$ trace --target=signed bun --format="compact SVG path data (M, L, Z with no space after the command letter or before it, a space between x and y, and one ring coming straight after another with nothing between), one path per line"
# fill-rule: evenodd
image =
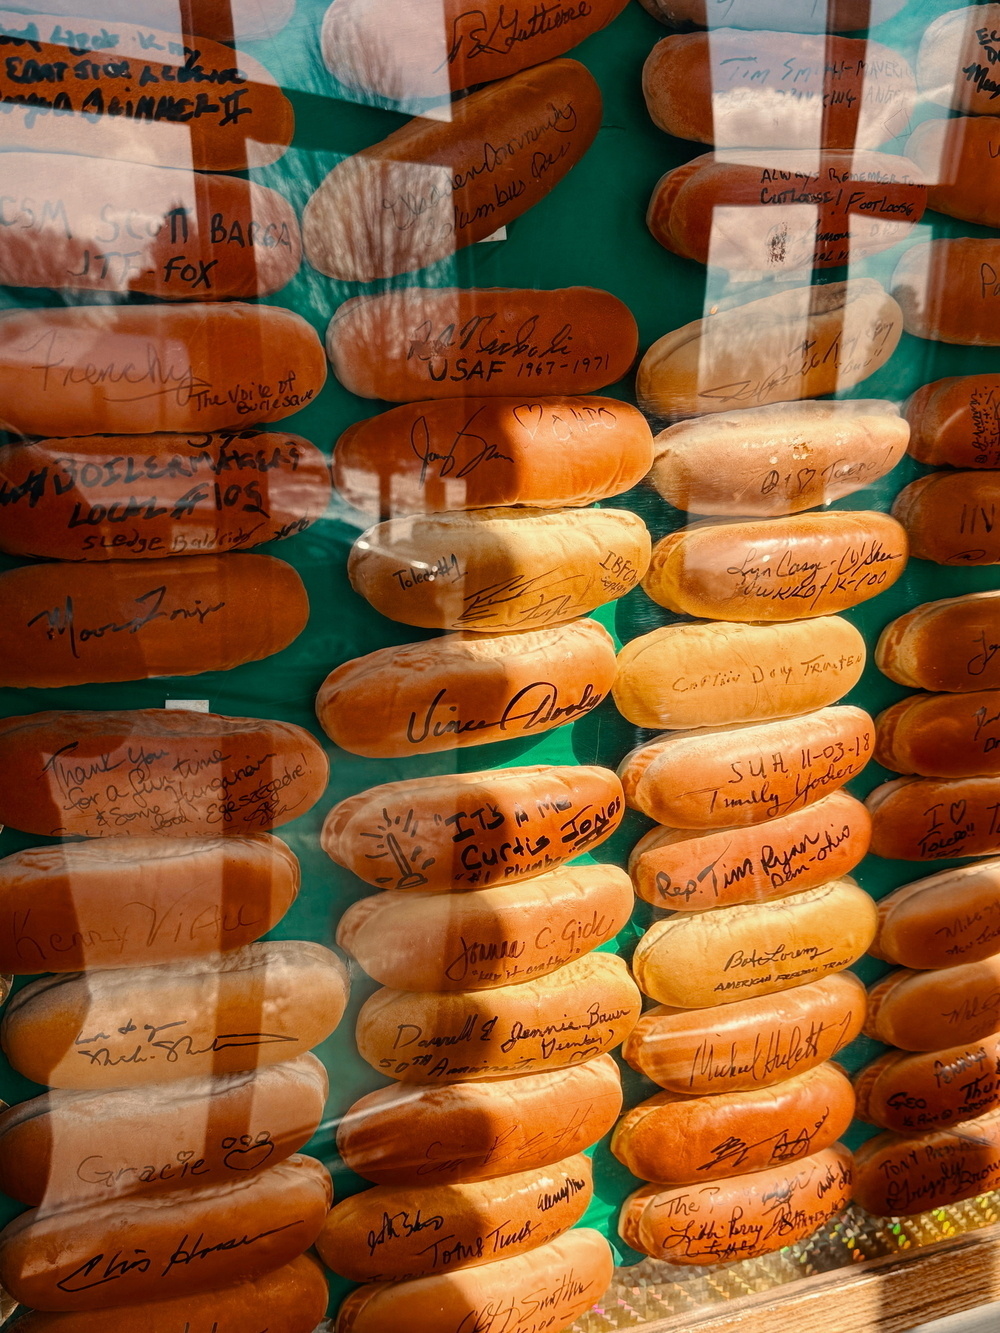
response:
M887 590L900 578L906 566L908 547L906 532L895 519L874 510L796 515L784 518L750 521L715 519L694 523L661 539L653 549L651 563L641 586L654 601L670 610L696 616L733 621L787 621L835 613L855 606Z
M910 483L898 496L893 506L892 513L906 528L912 556L939 564L961 566L1000 564L1000 537L994 533L994 519L1000 500L1000 481L994 473L982 471L956 472L935 472Z
M636 384L639 406L650 415L673 418L751 408L792 400L811 399L856 386L890 360L902 333L902 311L876 280L859 278L815 287L799 286L716 312L661 337L648 350L640 363ZM803 344L813 349L810 357L802 358Z
M634 1176L664 1185L685 1184L762 1170L780 1163L789 1163L832 1145L849 1127L854 1111L854 1092L845 1074L833 1064L825 1063L770 1088L698 1097L687 1097L664 1091L629 1111L617 1125L610 1145L614 1155Z
M357 1194L334 1207L316 1241L317 1252L331 1270L355 1282L398 1281L471 1268L532 1251L558 1238L581 1219L593 1196L593 1167L589 1158L581 1154L550 1166L480 1182L377 1187Z
M323 274L344 282L369 282L427 267L496 232L539 202L588 151L601 125L602 101L598 85L587 68L574 60L557 59L483 87L450 105L447 119L417 117L374 145L338 163L310 198L303 211L303 244L309 263ZM444 16L428 12L424 23L432 33ZM384 20L395 26L396 17L383 10Z
M898 888L878 902L879 932L871 951L877 957L914 969L935 969L949 967L957 963L982 961L1000 949L1000 860L992 859L961 868L948 870Z
M906 331L919 337L952 344L971 346L1000 346L1000 334L997 330L997 312L1000 307L1000 240L985 238L944 238L915 244L905 252L896 267L892 281L892 294L902 309Z
M772 996L761 996L703 1010L673 1009L663 1006L645 1012L627 1039L621 1052L628 1064L664 1089L694 1097L771 1087L829 1060L860 1033L865 1015L865 989L853 974L844 971Z
M355 541L347 564L352 587L386 617L409 625L490 633L537 628L572 620L630 592L648 568L651 542L643 520L630 511L617 509L524 509L498 508L392 519L367 530Z
M872 819L871 851L878 856L899 860L933 860L945 857L974 857L1000 854L1000 828L997 817L997 804L1000 799L1000 784L995 776L950 780L905 778L878 786L865 801Z
M190 961L140 968L70 974L33 981L7 1003L0 1029L0 1043L12 1066L34 1082L58 1088L101 1090L245 1071L289 1060L314 1048L336 1028L346 1007L349 991L348 971L334 954L319 944L301 940L251 944L214 962Z
M926 120L915 127L906 144L906 151L928 183L927 192L928 207L949 216L991 227L1000 226L1000 180L994 170L984 168L984 164L992 163L1000 145L997 117L991 114L987 116L958 117Z
M996 1031L1000 997L1000 956L994 955L982 960L931 971L896 970L869 990L865 1034L906 1051L925 1052L946 1049L957 1044L981 1041Z
M351 753L378 758L404 757L539 735L593 711L611 691L615 672L614 646L609 633L595 621L579 620L565 625L493 637L455 634L424 642L382 649L345 663L325 678L315 706L321 727L338 746Z
M860 150L825 152L818 159L815 146L808 150L759 149L743 153L727 150L720 158L710 152L668 172L657 183L647 211L647 224L654 238L668 250L701 263L748 274L803 276L803 270L841 266L878 253L904 240L923 215L928 191L915 164L904 158Z
M378 983L400 990L427 991L471 991L513 985L547 975L614 937L628 923L634 903L631 881L624 871L609 865L573 865L522 882L516 881L468 894L382 893L355 902L341 918L336 940Z
M720 829L758 824L798 810L839 789L862 770L871 756L875 726L865 712L853 707L835 707L787 720L674 733L631 751L619 768L627 804L666 826L682 829Z
M169 1297L133 1307L118 1307L116 1316L130 1333L246 1333L263 1311L267 1311L267 1333L313 1333L328 1304L328 1287L322 1268L311 1255L304 1255L256 1280L194 1296ZM109 1321L103 1310L58 1314L29 1312L20 1319L19 1333L107 1333Z
M341 802L328 813L321 835L322 847L335 862L379 889L418 890L423 894L481 888L529 879L558 868L563 862L600 845L617 829L625 809L621 783L613 771L593 766L538 766L434 776L376 786Z
M643 68L642 87L649 113L656 126L678 138L730 148L839 149L872 149L906 131L916 100L915 77L903 55L875 41L776 31L745 32L732 27L716 27L711 31L669 36L656 43Z
M225 42L274 37L290 20L295 8L294 0L193 0L185 14L185 31ZM46 0L45 14L76 17L83 15L100 19L104 22L137 21L151 27L174 31L178 22L177 0ZM200 1328L191 1333L202 1333Z
M652 460L652 434L642 414L631 405L609 398L563 396L534 399L466 397L405 404L349 427L339 439L332 462L338 493L357 508L373 516L489 508L493 506L528 505L543 508L586 505L628 491L647 474Z
M348 390L362 397L405 403L462 396L469 387L477 394L503 398L530 389L533 394L568 395L587 393L614 383L631 369L638 347L638 328L627 306L608 292L588 287L545 289L411 287L381 294L349 299L335 313L326 333L327 352L337 377Z
M641 1008L641 998L622 958L609 954L592 952L539 979L514 986L471 992L410 992L382 989L364 1003L358 1018L356 1037L359 1054L379 1072L402 1082L433 1084L508 1077L562 1068L596 1057L620 1045L636 1022Z
M181 710L152 709L129 711L51 711L0 720L0 822L25 832L51 836L83 835L89 837L165 835L186 836L245 835L284 824L309 810L325 791L330 768L324 752L308 732L294 724Z
M238 1183L81 1206L48 1212L32 1210L16 1218L0 1234L0 1281L13 1298L40 1311L93 1310L195 1294L255 1279L294 1260L313 1244L331 1204L331 1182L327 1170L312 1157L296 1156Z
M617 708L634 725L654 729L683 729L780 718L830 705L856 686L867 659L864 638L854 626L838 617L781 624L694 623L661 627L626 644L620 652L613 694Z
M612 1279L615 1264L609 1244L598 1231L577 1228L531 1252L468 1270L400 1283L371 1284L354 1291L341 1306L334 1333L411 1333L441 1333L441 1329L466 1329L481 1321L483 1311L503 1310L511 1332L528 1329L541 1317L553 1329L565 1329L603 1297Z
M806 808L750 828L726 828L708 834L658 826L645 835L633 849L628 866L638 898L664 909L694 912L780 898L849 874L868 852L871 822L864 804L839 790Z
M321 37L324 63L337 80L348 87L398 101L413 98L448 99L450 92L510 77L525 68L558 57L607 24L624 8L628 0L593 0L582 6L565 8L552 15L509 18L503 0L484 0L471 14L460 0L405 0L390 12L370 0L338 0L326 12Z
M679 912L653 924L639 942L632 961L632 972L642 991L662 1004L682 1008L699 1008L728 1003L753 995L770 995L844 970L860 958L876 934L877 910L872 898L853 881L846 878L772 901L733 906L706 913Z
M855 1153L854 1200L875 1216L909 1216L955 1204L993 1191L1000 1183L1000 1113L996 1110L953 1129L938 1129L918 1135L881 1134L863 1144Z
M1000 26L1000 4L977 4L973 9L957 8L940 15L924 29L917 60L917 82L923 98L939 105L980 115L993 116L996 111L996 85L991 75L997 55L996 33Z
M960 1123L1000 1107L1000 1034L993 1033L980 1042L960 1045L929 1053L910 1053L891 1051L864 1068L856 1078L857 1115L865 1121L902 1134L908 1134Z
M1000 660L995 647L1000 629L1000 591L986 591L922 604L888 624L878 641L875 657L878 668L893 681L910 687L953 692L979 691L1000 687Z
M675 424L659 434L654 441L655 456L649 480L662 497L679 509L703 515L781 517L829 503L870 485L888 472L904 457L910 428L893 403L877 400L790 403L715 414Z
M122 1196L226 1184L273 1166L299 1150L318 1129L328 1090L327 1073L315 1056L308 1054L254 1072L184 1080L159 1089L153 1098L147 1088L96 1092L53 1090L0 1114L0 1189L21 1202L53 1209L88 1201L99 1204Z
M0 426L15 433L54 437L243 430L251 425L282 420L307 405L323 387L327 373L321 345L311 325L302 316L278 307L230 302L221 304L88 306L8 310L0 315Z
M253 836L166 839L123 836L26 849L0 860L0 974L27 974L138 966L228 951L256 941L282 918L295 899L300 881L299 862L284 843L266 833Z
M34 153L5 153L4 174L6 216L11 221L0 236L0 281L9 286L136 292L176 300L211 300L252 297L276 292L296 276L302 253L296 211L278 192L235 177L171 171L119 160L112 171L97 170L92 157ZM122 251L105 253L109 240L123 243ZM132 238L140 235L144 243L127 253ZM57 230L47 210L55 211L61 224Z
M884 767L899 773L946 778L1000 776L1000 690L985 690L967 693L909 696L880 714L876 720L875 760Z
M640 0L648 12L665 23L678 27L690 24L714 28L722 23L735 28L781 29L790 32L814 33L843 31L848 32L874 26L887 20L900 11L907 0L829 0L829 4L791 7L785 0Z
M920 462L966 468L1000 468L1000 374L983 374L942 379L923 386L905 404L905 414L911 427L911 436L908 452Z
M105 436L54 440L0 447L0 494L5 504L0 546L10 553L73 560L143 559L242 550L304 530L324 514L331 495L328 463L314 446L296 435L248 432L237 435L155 435L109 440Z
M413 1186L482 1180L553 1164L597 1142L614 1125L622 1106L621 1076L612 1057L604 1054L579 1065L507 1079L429 1087L397 1083L362 1097L340 1120L337 1131L337 1150L351 1170L376 1183Z
M842 1144L835 1144L791 1165L782 1165L705 1184L696 1184L666 1189L651 1184L626 1199L618 1229L626 1244L654 1258L681 1265L715 1265L767 1255L810 1236L851 1201L852 1155Z

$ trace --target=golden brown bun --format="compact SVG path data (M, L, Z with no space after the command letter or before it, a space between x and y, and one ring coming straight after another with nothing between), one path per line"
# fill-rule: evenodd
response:
M105 1092L51 1091L0 1114L0 1189L22 1202L51 1209L79 1203L100 1204L126 1195L154 1193L226 1184L271 1167L299 1150L316 1131L323 1115L328 1086L326 1071L314 1055L308 1054L254 1072L186 1080L158 1088L152 1097L148 1088Z
M802 1073L829 1059L860 1034L865 1015L865 989L853 973L843 972L772 996L749 999L705 1010L678 1010L662 1006L644 1013L621 1051L627 1063L666 1090L694 1097L769 1087Z
M854 1200L863 1208L877 1216L909 1216L949 1206L989 1192L1000 1184L1000 1111L993 1111L953 1129L936 1129L918 1136L881 1134L863 1144L855 1153Z
M309 263L323 274L344 282L364 282L391 277L431 265L503 228L540 201L584 155L601 127L602 101L599 87L587 68L574 60L557 59L491 84L450 105L448 119L416 117L379 143L339 162L315 191L303 210L303 244ZM395 25L395 15L384 11L385 20Z
M869 990L868 1013L864 1029L865 1034L907 1051L937 1051L959 1044L980 1041L997 1030L1000 1007L1000 956L994 955L982 960L931 971L896 970Z
M948 238L918 243L906 251L896 267L892 281L892 294L902 309L906 331L919 337L952 344L971 346L1000 346L1000 335L997 331L997 314L1000 309L1000 240L985 238Z
M1000 799L1000 781L992 776L949 780L906 778L880 785L868 797L866 803L872 818L871 851L876 855L891 859L916 861L994 855L1000 853L1000 822L997 817L997 804Z
M326 11L321 38L324 63L334 76L346 86L397 101L413 98L448 100L449 92L509 77L523 69L561 55L610 22L625 6L628 0L590 0L586 5L566 6L558 10L510 14L503 0L483 0L470 12L462 0L400 0L388 11L376 0L339 0Z
M870 950L875 956L914 969L935 969L986 959L1000 950L1000 860L994 859L940 873L900 887L878 902L879 933Z
M502 398L529 389L535 394L572 395L602 388L621 378L633 366L638 346L638 326L626 306L610 293L589 287L553 289L479 288L472 289L412 287L377 295L351 298L337 309L326 333L326 348L336 376L353 394L403 403L461 396L467 387L479 395Z
M326 1279L319 1263L309 1255L304 1255L252 1282L194 1296L181 1296L116 1310L116 1317L130 1333L247 1333L262 1310L267 1310L268 1333L312 1333L327 1308L328 1292ZM109 1317L102 1310L60 1314L30 1313L20 1320L20 1333L108 1333Z
M118 175L118 162L142 162L192 171L239 170L271 164L283 155L294 133L293 107L264 67L243 52L211 40L199 39L195 58L178 37L180 11L174 5L158 7L164 30L151 32L132 23L144 23L141 3L117 9L124 21L112 19L107 5L90 2L91 24L64 25L38 14L35 27L12 15L9 31L37 33L42 41L18 42L0 70L0 100L10 108L4 115L4 148L63 154L77 152L114 161L114 168L95 161L90 196ZM222 6L215 5L218 37L229 42L233 30L222 27ZM55 12L80 19L79 7L57 0ZM108 25L90 37L99 20Z
M277 923L295 900L301 878L297 859L283 842L267 834L210 838L148 838L124 836L26 849L0 860L0 975L139 966L228 951L256 941Z
M703 520L666 536L657 543L642 586L653 600L670 610L701 617L734 621L787 621L839 612L871 599L895 584L906 567L908 548L906 532L896 520L876 510L802 514L779 519L744 521L721 519Z
M803 809L750 828L726 828L708 834L661 827L652 829L633 849L628 864L637 896L659 908L692 912L780 898L848 874L867 854L872 823L864 804L840 790Z
M994 530L995 518L1000 500L1000 480L993 473L980 471L960 472L931 473L911 483L898 495L891 512L906 528L912 556L939 564L961 566L992 565L1000 563L1000 538Z
M576 1229L534 1251L464 1272L425 1278L410 1282L366 1285L350 1295L341 1307L335 1328L337 1333L406 1333L441 1333L441 1329L472 1329L484 1319L495 1321L497 1311L503 1311L504 1333L529 1333L539 1327L539 1317L554 1330L566 1329L605 1294L613 1276L614 1261L609 1244L599 1232L589 1229Z
M842 1144L835 1144L789 1166L783 1165L710 1183L664 1189L652 1184L627 1198L619 1223L619 1232L627 1244L652 1257L681 1265L713 1265L729 1263L769 1254L812 1235L851 1201L852 1155Z
M714 28L723 24L733 27L755 29L759 28L810 33L858 30L884 22L899 12L907 0L829 0L829 4L790 6L786 0L641 0L647 11L665 23L677 26L692 24Z
M370 976L385 986L408 991L474 991L514 985L545 976L614 937L628 923L634 903L631 881L625 872L612 865L573 865L558 869L538 877L465 894L381 893L355 902L340 919L336 940Z
M679 509L706 515L780 517L832 502L865 487L889 472L904 457L910 429L894 404L879 399L836 402L808 401L720 413L675 424L657 435L650 481L663 498Z
M684 729L780 718L830 705L856 686L863 672L867 652L863 637L852 624L835 616L786 624L693 623L661 627L626 644L618 654L618 668L613 693L617 709L634 725L654 729Z
M185 14L185 31L225 42L275 37L288 22L294 12L295 0L193 0ZM176 0L46 0L45 15L96 18L106 23L135 22L169 31L176 31L179 13Z
M906 158L861 150L825 152L818 157L815 146L808 150L759 149L743 152L728 151L720 158L710 152L668 172L657 183L647 211L646 222L654 238L668 250L701 263L747 275L805 276L803 271L851 264L905 240L924 212L928 193L919 169Z
M315 1244L321 1259L336 1273L355 1282L399 1281L473 1268L532 1251L558 1238L581 1219L593 1196L593 1167L589 1158L581 1154L547 1167L480 1182L376 1187L362 1192L334 1206Z
M985 690L967 693L911 695L883 712L876 720L875 761L898 773L947 778L1000 775L1000 691Z
M558 868L565 861L597 847L617 829L625 809L621 783L613 771L593 766L554 766L538 765L464 774L451 774L383 784L341 801L327 815L320 838L324 850L336 862L379 889L458 892L526 880Z
M52 836L216 836L228 833L243 835L282 825L311 809L326 787L330 767L323 751L309 733L294 724L181 710L150 709L129 711L49 711L0 721L0 822L26 832Z
M1000 468L1000 374L981 374L971 376L942 379L923 386L903 406L911 428L911 438L908 452L920 462L966 468Z
M877 916L875 902L852 880L846 878L770 902L739 905L704 913L679 912L653 924L639 942L632 961L632 972L640 988L659 1003L678 1008L701 1008L740 1001L748 995L771 995L844 970L860 958L876 934Z
M312 1157L296 1156L241 1182L163 1195L145 1196L48 1212L33 1210L19 1216L0 1233L0 1278L7 1293L34 1309L51 1311L103 1309L200 1293L255 1279L294 1260L313 1244L330 1206L332 1191L328 1171Z
M353 506L373 516L488 508L501 505L527 505L543 508L584 505L626 492L645 476L652 461L652 433L640 411L612 398L565 396L533 399L472 397L432 400L403 405L353 425L340 437L332 460L337 491Z
M205 433L282 420L308 404L322 388L327 374L322 349L313 328L301 316L279 307L231 302L222 304L91 306L10 310L0 314L0 425L19 434L62 437L100 434Z
M609 633L595 621L579 620L565 625L493 637L454 634L424 642L382 649L345 663L326 678L317 697L316 710L322 728L337 745L351 753L380 758L405 757L534 736L582 717L598 706L611 690L615 669L614 647Z
M903 330L902 311L875 279L857 278L817 287L796 287L708 315L660 338L647 351L640 364L635 386L640 408L667 419L750 408L786 401L812 398L853 387L884 365L894 352ZM804 357L804 344L812 350Z
M487 633L539 628L572 620L632 591L648 567L652 542L643 520L630 511L608 508L519 509L507 507L391 519L365 531L355 542L347 563L352 587L386 617L409 625Z
M0 545L7 552L66 560L150 559L174 555L237 551L302 531L324 514L331 494L328 463L314 446L296 435L247 431L239 435L153 435L109 440L104 436L54 440L0 447L0 503L5 503Z
M993 115L996 111L996 84L992 74L998 53L996 33L1000 26L1000 4L978 4L971 9L957 8L940 15L924 29L916 66L918 85L923 98L939 105L980 115Z
M380 1073L403 1082L433 1084L508 1077L570 1066L600 1055L620 1045L634 1025L641 1010L641 997L622 959L604 952L585 955L540 979L515 986L472 992L407 992L383 989L367 999L359 1014L356 1033L358 1053Z
M875 663L882 672L897 683L917 688L955 692L980 691L1000 687L1000 661L995 646L1000 628L1000 591L989 591L924 603L888 624L877 641Z
M1000 1034L992 1033L981 1042L960 1045L929 1053L910 1053L891 1051L864 1068L856 1077L857 1115L870 1123L903 1134L910 1134L960 1123L1000 1107Z
M347 969L331 951L311 941L282 941L247 945L212 963L194 960L141 968L69 974L33 981L7 1003L0 1029L0 1043L11 1064L28 1078L51 1087L101 1090L245 1071L289 1060L315 1047L337 1027L350 995Z
M134 292L176 300L215 300L266 295L280 290L296 275L302 257L297 214L286 199L274 190L233 177L172 171L121 161L111 171L96 169L93 159L60 153L7 153L4 162L5 218L8 222L0 238L0 281L11 286ZM55 227L41 201L57 198Z
M548 1165L595 1143L614 1125L622 1106L621 1078L613 1057L604 1055L575 1066L508 1079L428 1087L395 1083L359 1099L340 1120L337 1132L337 1149L348 1166L358 1174L377 1183L414 1186L483 1180Z
M770 1088L699 1097L687 1097L664 1091L629 1111L616 1126L610 1150L635 1177L665 1185L686 1184L763 1170L781 1163L786 1164L831 1146L849 1126L854 1112L854 1092L845 1074L833 1064L825 1063Z
M874 148L905 131L917 97L913 72L902 54L874 41L774 31L747 32L720 26L709 34L700 32L666 37L655 45L643 68L643 91L650 117L658 127L677 137L722 147L777 148Z
M928 183L927 193L928 207L950 216L992 227L1000 226L1000 175L995 168L995 159L1000 153L1000 121L993 114L986 116L958 117L946 119L929 119L916 126L906 143L906 151Z
M871 756L875 726L863 710L847 706L831 708L781 721L674 733L630 752L619 767L627 803L662 824L683 829L717 829L758 824L798 810L839 789L863 769Z

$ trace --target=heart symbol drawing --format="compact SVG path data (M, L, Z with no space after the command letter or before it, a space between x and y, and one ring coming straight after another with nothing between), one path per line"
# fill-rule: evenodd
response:
M264 1165L273 1153L275 1145L270 1139L261 1142L253 1143L246 1147L233 1148L224 1156L224 1164L227 1169L242 1172L252 1172Z
M534 439L544 419L544 410L541 404L527 404L515 408L513 415L518 424L529 434L530 438Z
M957 825L963 821L965 817L967 809L967 801L962 800L951 804L949 812L950 817L953 823Z

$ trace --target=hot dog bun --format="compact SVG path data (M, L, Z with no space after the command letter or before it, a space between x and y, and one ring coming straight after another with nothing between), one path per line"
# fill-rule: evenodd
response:
M675 424L659 434L654 441L655 456L649 480L661 496L677 508L703 515L781 517L834 501L873 483L892 469L905 454L910 429L894 404L879 399L836 402L807 401L718 413Z
M856 1077L857 1116L870 1123L905 1135L960 1123L1000 1107L1000 1034L992 1033L981 1042L960 1045L941 1051L914 1054L892 1050L864 1068Z
M470 289L411 287L381 294L350 299L337 309L326 333L326 348L336 376L347 389L360 396L404 403L461 396L470 388L478 395L505 397L529 389L533 395L582 394L605 387L625 375L635 360L639 337L635 319L624 304L610 293L586 286L549 290L498 288Z
M853 387L884 365L894 352L903 330L902 311L875 279L856 278L848 282L789 289L708 315L660 338L647 351L639 367L636 384L639 405L645 412L670 419L816 397ZM803 359L802 348L807 343L813 354Z
M942 379L923 386L905 404L904 410L911 427L911 438L908 452L920 462L969 468L1000 468L1000 373Z
M829 1060L860 1033L865 1015L865 989L853 973L844 972L768 997L758 997L706 1010L679 1010L662 1006L643 1014L621 1051L628 1064L668 1091L699 1097L773 1086Z
M533 736L572 721L596 708L611 690L615 669L614 647L609 633L595 621L579 620L565 625L493 637L454 634L426 642L383 649L345 663L327 677L317 697L317 714L324 731L342 750L371 757L401 757Z
M147 1085L180 1079L240 1072L289 1060L315 1047L338 1026L350 993L347 970L334 953L311 941L282 941L247 945L212 963L193 961L139 968L72 974L31 982L6 1005L0 1029L0 1044L14 1068L36 1082L58 1088L93 1090Z
M987 226L1000 226L1000 175L995 168L995 155L1000 145L1000 122L995 115L927 119L915 127L906 144L906 152L928 182L927 194L928 206L940 213Z
M987 238L945 238L916 244L906 251L897 265L892 280L892 294L902 309L906 331L919 337L947 343L970 346L995 346L1000 344L1000 336L997 332L997 312L1000 308L1000 241Z
M716 829L754 825L796 811L839 789L866 766L874 743L874 723L860 708L835 706L788 720L674 733L631 751L619 768L627 804L667 826L685 829Z
M418 890L422 893L461 891L530 879L558 868L563 862L601 844L617 829L625 809L620 781L611 770L586 765L558 767L539 765L465 774L434 776L380 785L340 802L328 813L321 835L322 848L336 862L379 889Z
M483 1180L552 1164L593 1144L613 1126L622 1106L621 1076L611 1055L602 1055L576 1066L506 1079L428 1087L397 1083L360 1098L338 1122L337 1151L354 1172L377 1183L414 1186Z
M811 33L843 31L854 31L884 22L899 12L907 0L830 0L828 5L790 8L783 0L641 0L647 11L665 23L680 27L690 23L713 28L723 25L751 29L762 28Z
M865 1034L907 1051L934 1051L981 1040L996 1031L1000 1002L1000 957L994 955L982 960L931 971L896 970L869 990L868 1013L864 1028Z
M340 281L364 283L427 267L505 227L545 196L583 156L595 138L601 122L602 102L599 87L587 68L574 60L557 59L487 86L452 104L447 119L416 117L383 141L339 162L314 193L303 211L303 244L308 261L316 270Z
M835 616L776 625L716 623L681 624L662 627L631 641L620 650L613 694L617 708L634 725L655 729L687 729L785 717L830 705L857 685L864 668L867 650L861 633L850 623Z
M94 1092L53 1090L0 1114L0 1189L22 1202L51 1209L89 1202L97 1204L124 1196L206 1187L239 1181L296 1153L317 1132L329 1087L326 1071L314 1055L307 1054L254 1072L183 1080L158 1089L152 1098L147 1088Z
M1000 499L1000 483L993 473L980 471L931 473L911 483L898 495L891 512L906 528L912 556L939 564L965 567L1000 563L1000 540L994 532L994 521Z
M979 862L971 866L945 871L898 888L878 902L879 928L877 938L869 950L877 957L915 969L947 968L957 963L981 961L996 953L1000 939L1000 859Z
M514 509L508 507L392 519L367 530L354 544L347 563L352 587L386 617L409 625L487 633L537 628L574 619L632 591L649 565L651 541L643 520L627 509Z
M9 310L0 314L0 424L19 434L56 437L244 430L250 425L281 420L310 403L325 383L326 365L317 335L303 317L279 307L231 302L220 304L90 306Z
M1000 1112L994 1111L953 1129L938 1129L915 1137L884 1133L864 1143L855 1153L854 1201L876 1216L909 1216L958 1203L993 1190L1000 1181Z
M609 865L575 865L558 869L538 877L465 894L383 893L356 901L341 918L336 940L377 982L401 991L474 991L514 985L547 975L614 937L628 923L634 903L631 881L624 871Z
M1000 628L1000 591L989 591L924 603L889 623L878 640L875 657L878 668L893 681L916 688L954 692L980 691L1000 686L1000 662L994 648Z
M229 833L244 835L285 824L313 807L326 787L330 767L322 749L305 729L288 723L179 710L50 711L0 721L0 821L29 833L56 836L78 834L93 837L128 835L213 836Z
M947 778L1000 775L1000 691L985 690L959 694L912 695L887 709L876 720L875 760L884 767L900 773Z
M997 803L1000 798L1000 781L991 777L950 780L905 778L879 786L868 797L866 803L872 818L871 852L879 856L900 860L926 861L946 857L970 857L1000 854L1000 830L997 819Z
M633 1027L641 1009L640 996L621 957L592 952L539 979L514 986L474 992L406 992L382 989L365 1002L359 1014L356 1033L358 1052L374 1069L398 1081L427 1084L509 1077L568 1067L618 1047Z
M634 1176L666 1185L687 1184L763 1170L781 1163L786 1164L831 1146L849 1126L854 1112L854 1094L849 1080L836 1065L825 1063L770 1088L700 1097L686 1097L664 1091L629 1111L616 1126L610 1150Z
M980 115L991 115L996 111L995 91L990 73L997 53L995 33L1000 27L1000 4L976 5L974 10L957 8L940 15L924 29L917 60L917 82L923 98L939 105Z
M139 966L228 951L252 943L270 930L283 916L296 898L300 881L299 861L283 842L265 833L254 836L168 839L125 836L27 849L0 860L0 975Z
M628 863L637 896L662 909L693 912L782 897L848 874L867 854L872 823L864 804L840 790L799 811L747 828L728 828L706 834L663 827L653 829L636 844Z
M268 38L273 38L288 22L294 12L295 0L193 0L184 15L184 30L222 42ZM174 32L178 25L179 14L175 0L45 0L45 14L75 17L83 15L106 22L137 21L152 27Z
M150 559L174 555L237 551L303 531L325 513L331 492L329 468L320 451L299 436L248 431L237 435L154 435L112 440L98 436L0 447L0 502L5 504L0 546L10 553L68 560Z

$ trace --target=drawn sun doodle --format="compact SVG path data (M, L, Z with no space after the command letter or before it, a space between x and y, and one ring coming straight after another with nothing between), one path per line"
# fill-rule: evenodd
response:
M427 883L427 877L422 872L430 868L437 860L433 855L426 856L419 842L419 822L412 809L394 817L383 807L381 820L374 830L360 835L374 843L373 849L365 854L367 860L392 862L396 873L378 876L375 881L379 886L389 886L396 889L416 889Z

